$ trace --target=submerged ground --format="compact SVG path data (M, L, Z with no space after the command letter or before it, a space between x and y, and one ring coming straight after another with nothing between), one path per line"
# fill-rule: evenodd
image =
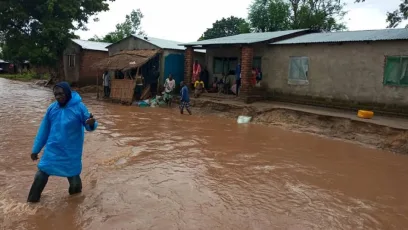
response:
M192 116L179 116L177 109L140 108L124 106L101 102L87 96L83 97L90 110L100 122L99 130L86 136L83 161L84 165L83 175L84 191L80 196L68 197L68 181L64 178L51 178L41 202L35 205L26 205L25 200L36 169L36 164L29 159L31 145L41 119L47 107L53 100L51 90L29 84L0 79L0 188L0 227L4 229L167 229L405 229L408 225L408 209L407 156L369 148L356 144L293 131L286 128L258 124L238 125L235 120L223 118L199 112Z

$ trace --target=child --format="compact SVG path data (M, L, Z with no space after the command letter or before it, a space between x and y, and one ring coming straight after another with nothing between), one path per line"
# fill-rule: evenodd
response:
M205 92L204 83L203 81L199 80L197 80L194 84L194 89L195 87L194 93L194 97L197 98L204 92Z
M186 109L191 116L192 114L192 113L190 109L190 103L189 92L188 87L184 84L183 80L180 84L181 88L180 95L181 96L180 103L180 113L183 114L184 110L185 107Z

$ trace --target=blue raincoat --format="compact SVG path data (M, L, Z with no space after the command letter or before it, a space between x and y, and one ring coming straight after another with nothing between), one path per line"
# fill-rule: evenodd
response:
M66 95L68 91L70 99L63 108L56 102L52 103L49 107L43 119L34 142L32 153L38 154L45 145L44 153L38 165L39 170L43 171L49 175L65 177L70 177L79 175L82 170L82 157L84 138L84 129L91 132L97 128L98 124L96 121L93 129L84 122L91 117L89 111L82 102L82 99L78 93L73 91L66 87L62 87Z

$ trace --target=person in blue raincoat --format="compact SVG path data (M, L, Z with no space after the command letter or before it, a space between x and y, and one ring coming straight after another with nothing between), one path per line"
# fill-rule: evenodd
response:
M82 155L84 139L84 130L93 131L97 128L98 124L83 103L81 97L77 92L71 91L69 84L65 82L57 83L53 90L56 101L50 105L42 121L33 145L31 159L34 161L38 160L38 155L45 146L43 154L38 165L38 170L34 177L34 181L30 190L27 201L30 202L39 202L41 194L47 183L49 176L56 176L68 178L70 195L76 194L82 192L82 184L80 176L82 169Z

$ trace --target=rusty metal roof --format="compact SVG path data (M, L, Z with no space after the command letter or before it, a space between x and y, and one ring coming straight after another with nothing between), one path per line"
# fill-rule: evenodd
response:
M316 33L312 33L296 37L289 39L271 43L272 45L291 44L297 44L320 43L333 43L337 42L374 41L399 40L408 40L408 29L402 28L404 29L387 29L375 30L353 31L348 31Z
M107 52L108 50L106 47L110 45L112 43L99 42L91 41L76 39L72 39L73 42L80 46L81 46L82 49L88 50L103 51Z
M126 70L134 68L141 66L147 62L163 50L159 49L154 49L152 50L144 49L142 50L122 51L110 57L104 59L92 65L92 67L96 69L107 70Z
M260 33L248 33L231 36L212 39L188 43L181 44L179 45L188 46L197 46L216 45L249 44L268 41L274 39L284 36L304 31L308 31L308 29L300 29L298 30L294 30L280 31Z

